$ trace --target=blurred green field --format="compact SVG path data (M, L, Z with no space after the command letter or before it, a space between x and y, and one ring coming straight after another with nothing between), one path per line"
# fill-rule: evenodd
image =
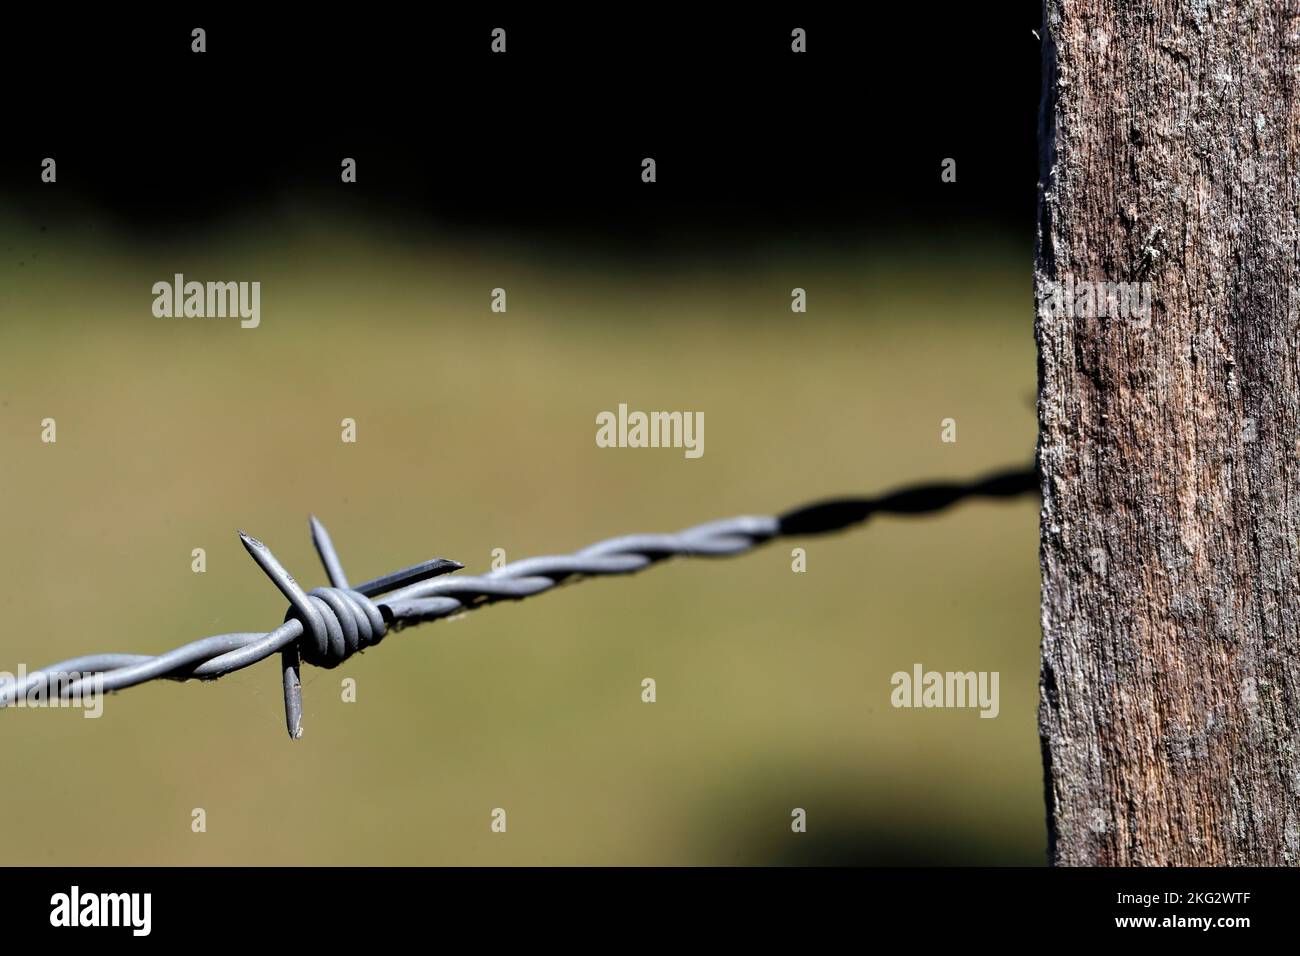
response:
M440 554L482 572L498 547L512 558L573 549L614 534L670 530L733 513L773 513L815 498L1028 464L1035 439L1029 250L980 235L891 246L792 244L635 261L612 254L480 238L471 244L283 211L269 224L235 226L188 243L127 237L104 222L5 228L0 253L0 671L96 651L158 652L202 635L273 627L286 603L240 547L236 528L262 538L305 586L324 583L307 532L309 512L325 520L354 580ZM287 740L274 660L211 684L156 682L109 697L100 721L70 710L0 712L0 746L8 771L0 795L0 861L9 864L622 864L949 863L1041 864L1046 850L1036 718L1038 645L1037 501L969 502L935 518L881 518L850 534L773 545L737 560L670 562L635 577L596 581L401 632L336 670L305 669L305 739ZM243 331L236 320L155 319L149 287L177 271L197 279L261 280L261 328ZM889 676L918 662L931 669L1001 671L1001 714L891 709ZM704 411L707 453L695 461L672 449L597 449L594 415L617 406ZM790 314L791 287L808 289L809 313ZM808 548L808 573L790 573L790 547ZM807 809L808 834L790 833L790 808ZM508 313L488 311L490 289L507 288ZM340 443L341 418L357 419L358 444ZM939 442L942 418L958 419L957 444ZM489 832L492 808L508 810L508 833ZM44 417L57 419L58 444L39 442ZM640 681L657 679L658 703L641 703ZM194 547L207 549L208 573L191 573ZM357 679L357 703L341 701L341 678ZM207 833L190 832L194 807L207 811Z

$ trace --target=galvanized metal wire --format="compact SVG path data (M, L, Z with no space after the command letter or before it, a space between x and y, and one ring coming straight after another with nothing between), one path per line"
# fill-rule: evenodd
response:
M524 599L581 578L635 573L670 557L725 557L745 553L773 539L825 533L850 527L877 513L912 514L935 512L969 497L1006 497L1038 491L1037 471L1029 469L999 473L973 482L917 485L876 497L851 497L822 501L775 516L740 516L697 525L673 534L636 534L607 539L570 554L533 557L515 561L481 575L443 577L464 567L459 562L436 558L351 587L330 536L315 516L310 519L312 538L331 585L305 592L265 545L240 531L241 540L253 558L291 604L283 623L269 632L240 632L202 638L156 656L122 653L93 654L64 660L0 685L0 707L8 706L34 692L76 699L98 690L119 690L157 679L217 679L280 652L287 727L292 739L302 736L301 662L330 668L379 643L390 630L447 617L497 601Z

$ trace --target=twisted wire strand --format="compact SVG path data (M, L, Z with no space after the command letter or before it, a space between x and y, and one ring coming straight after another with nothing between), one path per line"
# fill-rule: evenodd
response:
M919 514L939 511L969 497L1009 497L1038 491L1038 474L1035 468L1002 472L973 481L916 485L875 497L850 497L820 501L776 516L740 516L697 525L672 534L636 534L607 539L568 555L547 555L516 560L486 574L442 577L464 567L459 562L436 558L351 587L328 531L313 515L310 520L313 541L331 585L305 592L263 543L240 531L243 546L291 604L283 623L269 632L239 632L201 638L159 655L104 653L66 659L0 685L0 709L37 692L75 699L100 691L119 690L157 679L217 679L280 652L288 732L295 739L302 735L301 662L329 668L378 643L390 630L447 617L497 601L529 598L569 582L590 577L631 574L671 557L725 557L743 554L775 538L821 534L845 529L878 513Z

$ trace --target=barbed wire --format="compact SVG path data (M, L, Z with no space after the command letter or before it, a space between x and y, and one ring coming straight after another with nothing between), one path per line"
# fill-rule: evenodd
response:
M550 555L521 559L479 576L442 577L464 567L458 562L439 557L351 587L330 536L314 515L309 519L313 541L331 585L305 592L263 543L240 531L240 539L255 561L291 604L283 623L271 631L232 633L202 638L156 656L120 653L91 654L62 661L0 685L0 709L34 694L76 699L95 693L119 690L157 679L217 679L280 652L287 727L291 738L302 737L301 662L330 669L381 641L389 631L442 618L499 601L528 598L581 578L635 573L670 557L727 557L747 552L773 539L820 534L845 529L877 513L914 514L936 512L969 497L1007 497L1038 491L1037 470L1033 468L998 473L975 481L916 485L876 497L850 497L820 501L776 516L741 516L702 524L671 534L635 534L608 539L567 555Z

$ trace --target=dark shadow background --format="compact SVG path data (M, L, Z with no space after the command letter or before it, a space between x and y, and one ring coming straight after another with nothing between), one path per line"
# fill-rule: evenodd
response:
M273 197L325 191L338 202L338 155L359 159L360 181L343 198L361 208L468 231L485 230L553 241L561 237L637 250L706 241L743 242L754 237L962 230L976 222L1023 235L1033 227L1036 173L1034 142L1039 60L1037 3L889 5L864 16L809 14L807 8L719 17L691 6L628 17L524 13L487 16L322 17L300 22L163 15L127 24L101 17L66 25L50 19L7 31L0 52L8 78L5 193L25 216L46 217L48 199L26 172L51 152L64 154L60 193L102 206L134 230L183 230L265 206ZM658 189L647 192L634 174L647 154L659 161ZM508 56L491 55L487 37L496 24L508 27ZM941 184L936 164L945 156L960 157L958 183ZM789 32L795 24L809 31L809 55L791 55ZM189 30L200 21L208 31L208 53L189 53Z

